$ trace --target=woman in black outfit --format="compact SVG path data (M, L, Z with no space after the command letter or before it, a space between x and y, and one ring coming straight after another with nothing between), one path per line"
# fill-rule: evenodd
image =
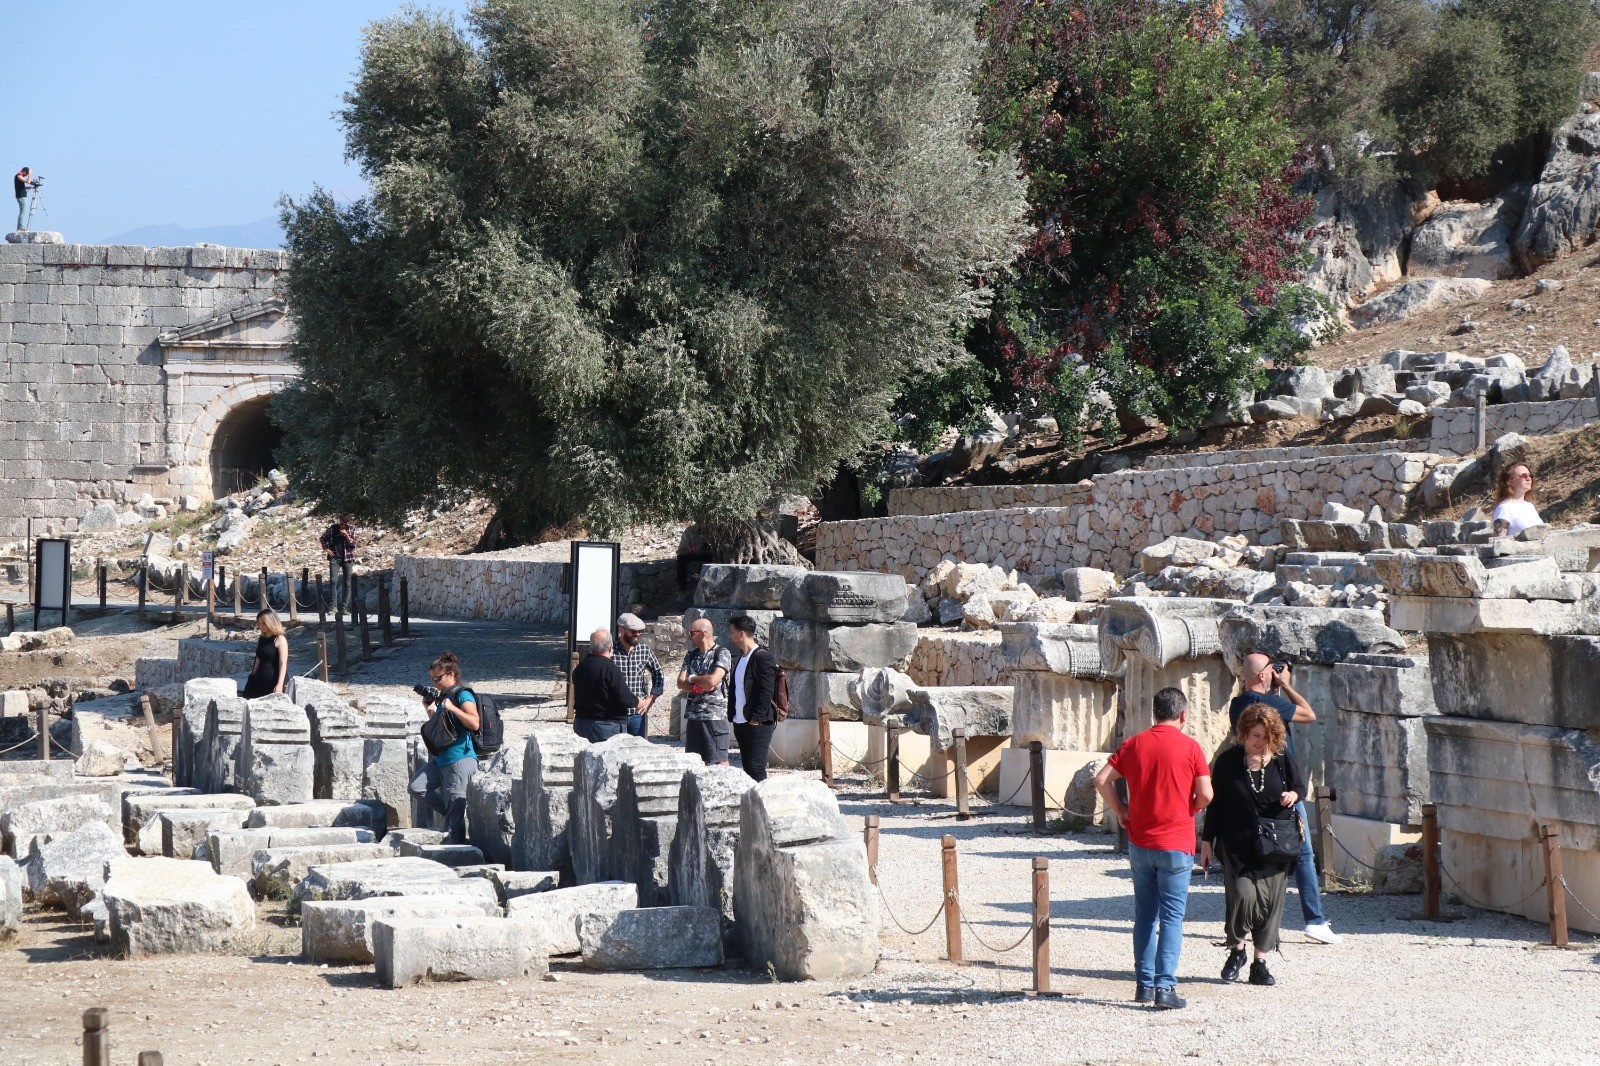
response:
M1288 878L1297 860L1263 860L1257 845L1258 819L1296 820L1295 804L1305 787L1300 770L1286 750L1286 730L1279 712L1264 704L1251 704L1240 715L1235 736L1239 743L1216 757L1211 771L1215 797L1207 808L1202 836L1201 865L1208 868L1214 855L1221 861L1224 873L1226 934L1230 951L1221 975L1225 981L1237 980L1246 960L1246 939L1253 941L1254 957L1249 970L1249 984L1268 986L1276 983L1266 964L1265 955L1277 947Z
M270 609L263 609L255 616L260 633L253 665L241 694L247 700L277 692L282 693L286 684L289 654L284 628L276 613Z

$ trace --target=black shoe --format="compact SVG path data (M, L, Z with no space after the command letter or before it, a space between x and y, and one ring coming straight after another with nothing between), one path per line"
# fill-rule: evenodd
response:
M1229 954L1221 973L1221 979L1228 982L1238 981L1241 972L1248 958L1247 952L1243 949L1233 949Z
M1186 1001L1178 996L1174 988L1156 990L1154 996L1154 1008L1160 1010L1182 1009L1186 1006Z
M1151 1003L1154 992L1151 987L1141 985L1136 987L1136 992L1134 998L1134 1003L1146 1004Z
M1256 959L1251 964L1248 981L1250 985L1271 986L1275 985L1275 979L1268 969L1264 959Z

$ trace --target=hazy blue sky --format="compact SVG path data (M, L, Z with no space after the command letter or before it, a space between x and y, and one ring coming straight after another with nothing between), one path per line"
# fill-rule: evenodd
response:
M0 12L7 48L0 84L4 86L4 164L13 175L24 164L45 178L43 202L51 217L35 216L34 227L61 230L69 241L89 242L143 227L167 224L196 228L246 224L276 213L273 202L284 193L299 197L318 183L349 196L362 189L359 172L343 159L343 135L333 116L357 69L363 25L401 9L403 0L88 0L9 0ZM433 0L418 6L459 12L466 0Z

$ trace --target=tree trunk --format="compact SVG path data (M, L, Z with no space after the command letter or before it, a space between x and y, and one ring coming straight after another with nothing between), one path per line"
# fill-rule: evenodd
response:
M473 550L476 553L494 551L521 546L523 542L507 519L506 520L498 510L488 523Z
M712 556L715 560L737 564L794 565L809 569L811 564L802 556L795 545L779 536L769 519L755 518L725 523L704 522L697 524L711 544Z

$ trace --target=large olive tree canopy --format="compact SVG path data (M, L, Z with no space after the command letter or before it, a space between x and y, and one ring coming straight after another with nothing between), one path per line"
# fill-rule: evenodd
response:
M369 27L358 78L342 113L349 151L371 182L370 198L342 204L323 191L283 207L293 264L286 278L303 375L274 405L299 482L328 506L390 521L440 490L482 492L523 528L578 519L601 531L642 519L693 519L737 529L778 492L808 492L877 440L898 386L960 357L962 328L987 302L983 281L1015 257L1024 191L1013 158L986 156L974 147L976 106L968 85L977 57L971 14L955 0L761 0L680 4L615 0L481 0L460 27L437 15L414 11Z

